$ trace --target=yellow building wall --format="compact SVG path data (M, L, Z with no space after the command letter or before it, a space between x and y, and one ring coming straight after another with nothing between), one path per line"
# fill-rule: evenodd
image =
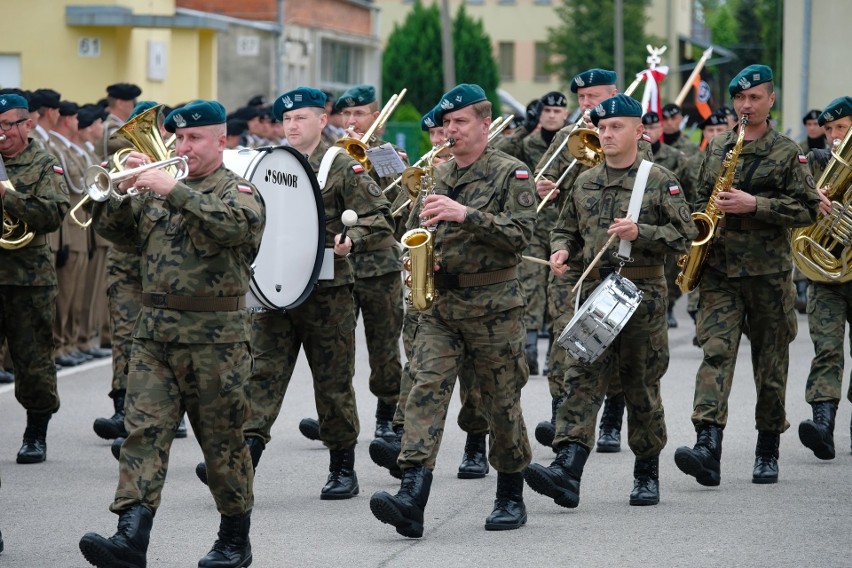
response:
M60 92L63 98L80 103L93 102L105 96L105 86L119 82L136 83L142 90L142 98L173 104L197 98L216 98L216 31L191 29L67 26L65 19L65 5L114 5L134 9L136 14L174 16L175 0L147 0L141 12L140 3L129 0L77 0L60 2L53 0L3 0L4 32L0 37L0 54L19 54L21 64L21 89L51 88ZM148 79L149 41L162 42L166 50L166 78L162 81ZM81 38L98 38L101 54L97 57L83 57L78 52Z

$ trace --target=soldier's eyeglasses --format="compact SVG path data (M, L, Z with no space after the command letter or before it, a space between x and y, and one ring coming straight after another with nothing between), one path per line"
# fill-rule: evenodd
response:
M5 122L7 121L0 122L0 130L5 132L11 130L15 126L21 124L29 119L23 118L13 122Z

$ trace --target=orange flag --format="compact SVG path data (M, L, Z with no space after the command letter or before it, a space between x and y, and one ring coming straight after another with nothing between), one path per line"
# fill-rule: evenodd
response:
M695 105L696 109L704 120L707 118L713 113L709 103L711 96L711 92L708 84L700 78L700 74L698 74L693 81L693 86L695 98Z

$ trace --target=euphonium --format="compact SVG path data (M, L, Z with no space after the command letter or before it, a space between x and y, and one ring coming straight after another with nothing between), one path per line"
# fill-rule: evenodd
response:
M831 202L831 213L820 216L817 222L807 227L793 229L791 239L794 261L803 274L811 280L830 283L843 283L852 279L852 220L852 192L848 191L852 182L852 129L850 129L842 140L837 143L832 150L832 157L817 184L817 188L826 188L826 196Z
M31 242L35 235L34 231L30 231L27 224L13 217L3 208L2 201L0 201L0 212L2 212L2 237L0 237L0 248L8 250L13 250L22 248L26 246ZM0 183L8 190L14 190L14 187L8 178L2 159L0 159Z
M741 119L736 145L726 155L722 163L722 169L709 198L705 212L692 212L692 218L700 233L693 241L687 254L679 257L678 265L681 269L675 281L684 294L690 292L698 286L713 237L719 220L724 216L724 212L719 209L717 202L718 194L723 191L728 191L732 188L738 160L742 149L748 117L744 114Z

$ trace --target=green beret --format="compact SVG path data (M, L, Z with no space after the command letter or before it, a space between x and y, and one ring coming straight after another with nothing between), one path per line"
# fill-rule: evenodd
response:
M435 113L437 106L426 113L423 117L421 121L421 129L427 133L430 129L438 127L443 125L437 123L435 119Z
M324 109L327 98L325 94L320 90L309 87L297 87L296 89L286 92L277 98L273 105L273 114L276 119L281 121L284 113L290 111L309 107L320 108Z
M852 97L847 96L837 98L830 102L824 111L818 116L818 124L823 127L827 122L831 122L839 119L843 117L852 115Z
M590 113L590 117L594 125L598 125L599 120L606 118L621 117L635 117L640 118L643 114L641 104L633 98L623 94L616 94L616 95L603 101L594 108Z
M4 113L9 110L16 109L21 109L28 110L29 104L26 98L17 94L8 93L0 95L0 113Z
M576 94L579 88L583 88L604 85L615 85L617 82L617 74L613 71L595 68L583 72L575 76L572 80L570 87L571 92Z
M177 128L183 128L223 124L226 122L226 112L224 106L217 101L195 100L182 107L174 109L166 118L165 123L165 129L169 132L174 133Z
M732 97L743 91L754 87L763 83L771 82L773 79L773 73L770 67L763 65L749 65L733 78L729 84L728 88L729 92Z
M452 112L482 101L487 100L484 90L478 84L468 84L464 83L458 85L442 96L440 102L433 111L434 117L436 124L443 124L443 115L447 112Z
M337 100L334 106L334 112L340 112L345 108L367 105L376 101L376 95L375 88L370 85L358 85L350 88L343 93Z
M141 101L137 103L132 112L127 119L128 121L132 119L157 105L158 103L151 101Z

